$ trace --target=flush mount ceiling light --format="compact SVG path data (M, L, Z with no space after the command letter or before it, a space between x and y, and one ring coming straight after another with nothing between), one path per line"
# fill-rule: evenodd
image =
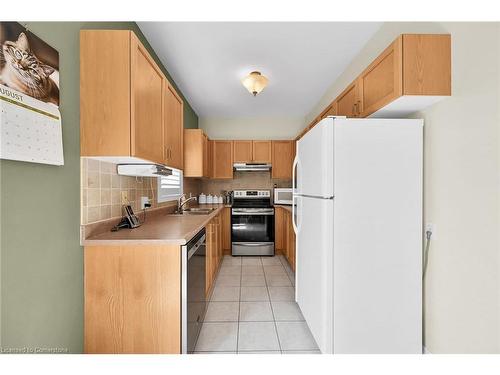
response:
M249 92L255 96L259 93L267 86L268 80L268 79L259 72L257 71L253 71L247 76L241 80L241 81L243 85Z

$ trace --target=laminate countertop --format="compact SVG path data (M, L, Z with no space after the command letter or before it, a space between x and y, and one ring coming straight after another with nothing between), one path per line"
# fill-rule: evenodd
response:
M132 229L122 229L116 232L108 231L91 236L82 240L82 246L100 246L107 245L111 246L132 245L184 245L204 227L225 207L231 207L223 204L211 205L201 205L204 207L213 207L218 208L208 215L196 214L187 214L181 215L169 214L157 215L148 219L140 227Z

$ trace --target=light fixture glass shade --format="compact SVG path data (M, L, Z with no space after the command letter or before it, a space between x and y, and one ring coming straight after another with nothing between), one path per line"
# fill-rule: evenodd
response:
M255 72L252 72L241 81L243 85L249 92L255 96L259 93L267 86L268 80L268 79L259 72L257 71L253 71Z

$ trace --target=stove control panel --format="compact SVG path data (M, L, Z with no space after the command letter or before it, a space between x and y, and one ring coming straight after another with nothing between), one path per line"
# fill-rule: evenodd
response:
M260 198L269 198L270 196L270 190L234 190L234 198L253 198L251 197Z

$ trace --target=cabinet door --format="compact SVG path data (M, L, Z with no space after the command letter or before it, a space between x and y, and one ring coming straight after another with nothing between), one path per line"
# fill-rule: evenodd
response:
M164 110L163 114L164 128L164 145L165 165L179 169L183 169L183 101L178 95L173 87L165 80L164 91Z
M214 249L213 242L213 230L212 228L213 226L210 222L206 227L206 294L208 298L208 296L212 286L213 274L213 253Z
M130 126L130 31L122 30L80 30L80 156L130 156L131 149Z
M284 257L288 260L289 239L289 230L290 220L291 216L288 211L284 210L283 211L283 222L282 226L283 244L283 253Z
M203 133L201 129L184 129L184 177L202 177L204 169L204 158L203 141L204 143Z
M358 98L358 85L355 80L337 99L337 115L341 116L354 117L358 117L358 109L360 105L360 102Z
M218 254L217 265L218 263L218 268L220 267L223 257L223 249L222 244L223 240L222 225L222 213L219 213L218 218L217 232L218 234L217 236L218 240L217 244Z
M323 119L327 117L328 116L332 116L337 115L337 102L335 101L321 113L320 118Z
M222 214L221 227L222 225L222 246L223 250L225 250L230 251L231 247L231 215L230 208L227 207L223 209Z
M292 177L292 168L293 162L295 155L295 141L272 141L272 178L291 179Z
M271 141L253 141L252 144L252 148L253 148L252 152L253 156L252 161L254 162L267 163L271 163Z
M203 135L203 177L209 177L210 172L209 167L209 151L208 138L204 133Z
M214 143L213 157L214 159L214 178L229 178L227 179L233 178L233 150L232 141L225 141L215 140Z
M361 75L359 81L360 100L363 104L361 111L360 117L365 117L386 105L402 95L402 37L399 37L373 61Z
M290 211L285 211L284 230L285 235L284 241L286 244L286 248L284 252L284 255L293 270L295 270L295 235L292 224L292 219Z
M279 207L275 207L275 248L283 252L284 248L284 212L285 210Z
M235 140L234 142L233 140L233 149L234 163L242 162L241 163L247 162L251 162L252 160L252 141L239 140Z
M208 167L207 177L212 178L214 177L213 155L214 141L207 138L207 157L206 155Z
M137 157L160 163L164 163L163 134L163 116L162 112L163 82L164 78L163 74L142 44L140 43L135 35L131 33L131 144L131 155ZM122 93L116 93L117 96Z

